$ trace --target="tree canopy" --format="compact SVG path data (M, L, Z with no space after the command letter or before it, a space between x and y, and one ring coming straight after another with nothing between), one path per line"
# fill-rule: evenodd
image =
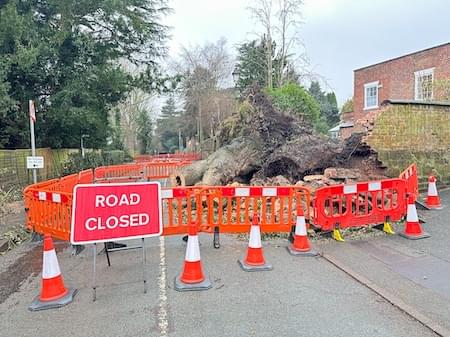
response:
M0 148L27 147L29 143L28 122L28 99L36 100L37 115L36 130L37 146L66 147L78 146L81 135L89 135L88 146L101 147L111 141L111 129L108 119L111 109L124 99L129 91L136 87L155 88L154 84L161 80L156 61L164 52L166 29L159 21L169 10L165 0L117 0L113 1L91 0L34 0L30 1L14 0L3 0L0 5L0 116L2 120L0 127ZM135 76L128 73L120 66L120 59L127 59L143 68L142 72Z
M180 112L176 108L175 101L173 97L169 97L162 108L160 117L157 120L156 136L159 142L158 147L160 151L165 152L173 152L179 148L179 132L181 125L180 116Z
M314 125L315 125L319 122L320 114L320 105L303 87L295 83L290 83L278 88L269 90L269 94L271 97L274 105L280 110L300 117Z
M309 92L315 99L319 103L320 109L320 117L325 125L325 127L330 128L338 123L340 119L338 107L336 97L334 92L328 92L323 91L318 81L312 81L309 88Z

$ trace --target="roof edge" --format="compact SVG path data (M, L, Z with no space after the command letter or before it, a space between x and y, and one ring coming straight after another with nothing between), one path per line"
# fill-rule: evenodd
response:
M353 70L354 72L368 68L375 66L392 61L406 57L423 52L434 49L446 46L446 45L450 45L450 42L446 42L446 43L441 44L431 47L427 48L417 51L405 54L404 55L393 58L376 63L362 67L358 68Z

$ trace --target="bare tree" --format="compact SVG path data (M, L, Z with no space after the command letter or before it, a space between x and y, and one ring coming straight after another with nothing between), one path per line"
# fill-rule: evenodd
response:
M154 101L156 97L155 94L150 94L141 90L142 89L134 88L128 95L126 99L123 103L119 104L118 108L120 115L120 120L124 145L133 155L139 151L137 151L138 143L138 134L140 129L139 122L139 117L141 113L148 112L153 110ZM131 74L136 75L140 72L140 69L128 61L122 60L121 65L125 70Z
M213 43L208 42L202 45L183 47L180 55L178 59L172 66L177 73L185 74L181 87L183 93L186 122L184 123L185 129L185 134L193 133L194 129L198 140L202 144L205 134L209 136L208 138L213 138L217 127L220 120L227 116L230 112L231 106L229 98L233 99L232 93L225 90L230 81L233 64L233 60L227 48L226 40L222 38Z
M265 38L266 46L266 55L267 77L267 85L269 89L273 88L273 59L272 61L273 53L273 39L272 35L273 23L273 0L253 0L252 5L247 7L251 14L254 19L263 26Z
M267 85L270 89L275 85L280 86L291 80L296 80L293 77L295 70L299 70L299 77L312 77L313 74L309 60L306 55L305 48L300 38L299 29L302 17L301 8L303 4L303 0L250 0L251 5L247 7L255 21L261 25L264 31L260 40L265 41L266 64L267 70ZM276 62L272 61L275 57Z
M298 37L299 35L297 30L300 23L301 15L300 8L303 3L303 0L278 0L278 10L277 14L278 24L274 27L279 36L280 44L280 48L278 54L278 58L279 60L275 76L278 86L281 86L289 72L287 58L292 48L302 46L303 45Z

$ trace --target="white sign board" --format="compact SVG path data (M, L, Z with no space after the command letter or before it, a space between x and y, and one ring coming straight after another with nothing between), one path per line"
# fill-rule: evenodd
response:
M40 156L27 156L27 169L40 169L44 168L44 157Z

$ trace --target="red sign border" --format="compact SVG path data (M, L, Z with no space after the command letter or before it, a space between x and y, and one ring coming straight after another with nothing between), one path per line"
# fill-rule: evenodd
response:
M111 183L89 184L79 184L74 186L73 193L73 197L71 217L71 224L70 241L72 245L82 245L98 243L116 241L130 240L135 239L161 236L163 232L162 210L161 186L160 182L155 181L153 182L123 183ZM158 233L152 234L133 236L126 237L122 238L114 238L97 240L83 241L74 241L75 212L76 206L76 192L77 188L82 187L96 187L119 186L125 186L128 185L157 185L158 194L159 210L159 219L160 229Z

